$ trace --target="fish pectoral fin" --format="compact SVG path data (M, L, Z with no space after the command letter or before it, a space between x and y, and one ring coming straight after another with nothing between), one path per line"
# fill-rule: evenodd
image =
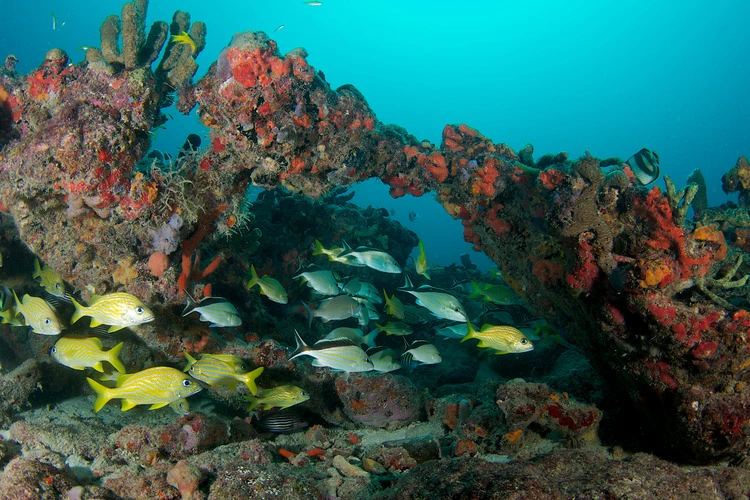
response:
M503 351L498 351L494 354L497 355L503 355L508 354L511 352Z
M489 346L483 341L481 339L477 345L477 347L483 348L487 348L491 347Z
M77 370L84 370L87 368L83 366L68 366L71 368Z
M154 403L156 404L152 404L149 408L149 410L153 410L157 409L162 408L168 405L170 403Z
M92 317L90 320L90 327L93 328L94 328L101 325L102 323Z
M112 325L114 326L110 326L110 327L107 331L110 333L112 333L120 330L126 327L124 326Z
M121 405L121 411L127 411L131 409L136 406L138 404L128 399L123 399Z

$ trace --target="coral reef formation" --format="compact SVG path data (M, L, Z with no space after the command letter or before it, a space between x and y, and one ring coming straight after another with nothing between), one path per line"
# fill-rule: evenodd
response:
M365 474L415 472L396 486L404 496L433 473L419 461L446 455L467 458L479 454L531 456L527 446L549 435L573 447L592 443L602 416L598 409L541 385L519 381L461 399L421 399L416 389L399 376L342 378L291 361L282 345L305 313L251 294L242 284L252 259L261 274L277 275L296 303L309 290L291 288L293 272L312 261L311 242L320 237L383 248L403 266L417 238L375 209L359 210L348 205L339 187L376 176L389 186L391 197L432 193L449 214L463 222L465 239L496 262L513 288L585 355L649 432L650 444L661 453L700 463L744 456L750 449L750 428L748 259L748 162L743 157L724 178L725 192L740 191L740 208L700 208L700 224L687 217L698 186L644 189L621 161L551 154L534 161L531 145L517 153L464 124L446 124L439 147L378 121L362 95L349 84L333 90L299 48L283 55L263 32L238 33L201 80L193 84L194 57L205 44L206 27L178 11L168 32L188 35L195 46L170 40L155 70L151 68L166 42L167 23L156 23L145 37L145 0L126 4L120 18L110 16L101 27L101 50L90 49L85 64L70 66L63 51L53 48L39 67L24 77L7 64L0 74L0 210L16 221L19 239L83 293L123 290L136 295L157 311L158 321L138 328L139 342L122 352L132 369L166 360L175 363L184 352L222 350L264 367L274 382L300 381L311 393L317 418L342 427L334 433L313 424L302 442L278 437L273 451L258 439L238 439L248 422L238 423L236 436L203 417L185 417L174 427L125 427L103 449L102 464L76 448L65 456L81 455L113 493L133 498L191 494L209 476L211 496L250 498L251 491L276 489L285 498L369 492ZM147 155L151 131L165 121L160 109L176 95L183 113L197 105L200 119L210 130L210 144L203 150L189 150L174 159ZM217 293L238 303L249 328L235 338L179 317L181 295L186 289L199 298ZM51 465L17 459L7 466L1 483L59 492L80 486L71 480L61 453ZM0 407L4 419L18 411L40 380L32 363L15 369L30 373L21 384L2 384L12 404ZM400 441L391 438L359 443L358 426L404 425L423 416L428 417ZM482 479L498 474L499 465L474 461L441 461L444 472L460 476L477 462ZM602 481L629 470L622 460L594 457ZM248 186L283 188L312 200L269 191L251 205ZM210 396L236 411L242 396L212 387ZM539 481L533 494L557 494L558 483ZM18 423L13 439L31 446L34 436ZM731 479L712 477L699 488L730 488ZM402 284L401 278L381 277L375 290ZM50 348L48 339L29 340L36 354ZM549 463L572 462L569 452L547 456ZM518 481L513 474L497 488L512 488ZM528 463L512 467L531 477ZM607 472L613 460L621 472ZM384 401L375 391L393 394Z

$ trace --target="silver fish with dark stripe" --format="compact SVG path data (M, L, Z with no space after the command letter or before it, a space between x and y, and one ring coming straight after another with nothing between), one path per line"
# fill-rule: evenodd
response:
M660 173L659 162L659 154L646 148L643 148L628 159L626 163L630 168L640 184L645 185L649 184L657 179Z

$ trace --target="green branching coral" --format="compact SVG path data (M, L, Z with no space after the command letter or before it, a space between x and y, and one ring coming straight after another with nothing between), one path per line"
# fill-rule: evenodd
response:
M664 178L666 186L666 193L672 212L673 222L678 226L682 226L684 222L687 212L699 188L698 184L690 184L679 191L676 191L674 184L669 177L665 175Z
M725 291L745 287L750 276L747 274L740 278L736 276L743 262L743 255L738 253L736 260L721 278L716 278L724 266L712 267L711 272L706 276L694 278L694 283L699 290L716 304L728 310L737 310L737 307L725 299L718 295L718 291Z

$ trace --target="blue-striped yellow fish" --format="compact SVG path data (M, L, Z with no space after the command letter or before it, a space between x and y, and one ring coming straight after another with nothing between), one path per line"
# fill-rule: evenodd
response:
M250 392L255 396L258 391L255 381L264 371L264 367L260 367L250 372L246 371L244 363L237 365L238 358L232 355L216 355L206 354L202 356L200 360L196 360L186 353L186 357L190 364L188 371L192 377L205 383L211 386L223 386L235 390L239 381L245 384ZM234 359L225 356L232 356Z
M478 347L483 348L488 348L496 350L496 354L518 353L530 351L534 349L533 343L525 334L516 328L511 326L501 326L483 325L480 331L475 330L469 321L467 324L467 334L462 338L461 342L471 339L479 339Z
M283 385L263 390L258 397L248 396L244 398L251 403L247 411L253 411L257 406L262 405L262 410L268 410L275 407L279 407L281 409L285 409L297 404L304 402L310 399L309 393L298 387L293 385Z
M418 253L417 258L415 261L415 269L417 273L423 276L428 280L430 280L430 277L427 271L429 266L424 247L423 242L420 238L418 245Z
M399 321L390 321L384 325L379 324L375 322L375 325L379 331L384 332L389 336L393 335L396 336L405 336L413 334L413 329L407 324L403 322Z
M257 285L259 286L261 294L267 296L271 301L283 304L288 303L288 295L282 284L277 280L267 275L265 275L260 279L254 266L255 265L251 265L251 279L247 284L247 288L250 289Z
M61 332L62 327L60 322L53 307L48 304L44 299L26 294L19 300L14 290L13 294L15 301L15 308L17 312L23 316L26 324L32 328L32 332L45 335L57 335Z
M121 399L121 411L126 411L138 405L147 404L152 405L148 408L152 410L164 407L180 399L186 398L198 392L202 389L200 385L190 377L178 370L168 367L153 367L131 374L123 374L117 380L116 388L108 388L87 377L87 381L97 395L93 408L98 412L110 399Z
M108 332L114 332L126 327L135 326L155 320L153 312L135 296L124 292L117 292L98 296L92 296L88 307L80 304L71 297L75 310L71 318L71 324L76 322L82 317L87 316L91 317L90 324L92 328L103 324L110 325Z
M119 358L120 351L123 346L122 342L107 351L103 350L102 342L96 337L85 338L77 337L61 337L50 350L51 356L59 363L77 370L83 370L90 367L100 372L104 373L102 362L105 361L109 362L119 373L123 374L127 371Z
M39 259L35 259L34 264L34 271L32 275L33 279L39 279L39 283L43 287L45 291L59 298L65 298L67 301L65 284L61 276L56 271L46 264L40 265Z
M325 340L318 341L314 346L310 347L305 343L295 330L295 338L297 346L289 359L294 359L300 356L309 356L315 359L311 365L318 367L328 367L334 370L346 372L365 372L373 369L373 365L366 352L347 339Z

